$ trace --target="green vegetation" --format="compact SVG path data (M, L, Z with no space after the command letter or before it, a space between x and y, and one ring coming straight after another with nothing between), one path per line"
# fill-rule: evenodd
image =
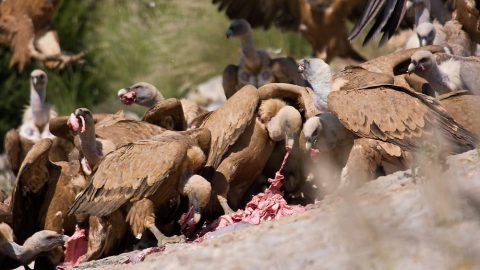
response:
M85 65L70 67L60 71L47 70L49 80L47 101L56 107L61 115L69 114L77 107L89 107L95 111L114 112L123 108L116 98L117 90L138 81L146 81L155 85L168 97L181 97L193 86L213 76L221 74L226 64L238 62L238 40L227 40L223 34L230 22L223 13L219 13L210 0L185 0L181 1L147 0L130 1L124 0L82 1L62 1L54 20L64 51L75 53L83 51L87 52ZM0 47L0 90L3 94L0 103L0 141L8 129L16 127L20 124L23 107L28 103L29 87L29 73L36 68L42 68L40 64L34 61L21 74L14 70L8 68L10 53L8 48ZM310 54L310 45L297 33L288 32L284 33L277 29L264 30L256 29L254 35L255 41L258 47L278 49L282 48L284 54L299 58ZM367 55L378 53L374 46L366 51ZM132 110L142 113L142 109L133 105ZM335 69L343 65L335 62Z

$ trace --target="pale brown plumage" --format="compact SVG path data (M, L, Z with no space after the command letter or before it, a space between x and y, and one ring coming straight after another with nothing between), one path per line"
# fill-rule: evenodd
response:
M12 50L12 56L10 60L10 66L18 65L18 69L22 70L32 57L43 62L50 68L62 68L68 63L80 61L84 54L72 55L65 55L61 51L57 33L53 27L52 18L60 2L59 0L35 0L31 1L20 0L16 1L2 1L0 4L0 30L0 43L9 46Z
M477 141L476 137L457 123L452 118L435 99L399 86L384 84L385 85L369 86L355 89L334 91L329 94L328 101L329 109L338 117L345 127L360 137L375 139L392 143L401 147L405 150L414 151L419 150L421 144L427 141L433 140L435 136L441 136L448 142L450 147L447 151L451 153L458 153L475 147Z
M263 86L258 89L259 95L261 100L265 100L275 98L281 99L285 101L299 110L302 115L307 119L314 116L319 113L318 109L315 106L313 100L313 91L309 88L290 84L280 83L271 83Z
M250 84L256 87L259 87L265 84L274 82L283 83L287 83L299 85L304 85L304 81L298 73L295 60L291 58L271 58L269 54L265 51L256 49L253 42L252 32L249 23L244 20L233 20L226 33L227 38L233 37L237 37L240 41L241 54L238 66L232 65L228 65L224 71L222 81L226 98L230 98L236 91L246 85Z
M126 219L135 235L141 234L147 228L152 231L161 245L165 244L168 239L159 232L155 225L155 213L159 206L182 193L190 197L186 192L192 192L196 198L208 198L191 202L197 209L205 206L201 204L209 200L210 190L181 190L183 179L188 178L205 164L206 156L197 144L197 140L183 134L170 131L166 131L150 140L139 141L125 145L105 156L99 164L88 186L75 201L70 209L70 213L81 213L101 217L109 215L125 206L128 212ZM150 158L157 153L162 153L155 159Z
M480 43L480 19L479 8L476 4L476 0L459 0L453 2L455 11L454 12L453 17L457 20L462 24L463 28L476 43Z
M34 145L27 155L18 174L17 181L12 198L12 215L15 216L12 223L15 234L19 243L23 243L27 238L35 232L41 229L46 229L60 232L64 231L69 234L73 233L75 224L75 218L67 215L68 206L74 201L76 194L82 190L86 185L86 180L81 172L78 157L72 157L71 161L54 163L49 160L48 156L53 143L51 139L43 139Z
M213 0L213 3L218 4L219 10L224 10L227 16L232 19L237 19L241 18L245 19L254 27L264 27L268 28L272 25L278 26L283 29L287 29L300 32L311 45L315 55L329 61L337 56L351 58L357 61L364 61L364 58L357 52L353 48L347 39L347 34L346 19L354 13L355 9L361 8L366 1L362 0L348 1L332 1L327 3L319 0L310 1L292 0L268 0L256 1L250 0L241 2L226 0Z
M38 257L43 255L47 252L59 247L62 247L65 241L67 241L68 237L52 231L44 230L37 232L30 237L21 246L14 241L14 235L12 230L6 223L0 223L0 269L11 269L23 265L27 265Z
M437 98L441 104L450 115L460 124L468 130L475 134L475 135L480 136L480 120L478 116L480 115L480 96L471 94L466 91L459 91L438 96Z
M259 102L259 98L257 89L250 85L249 85L242 88L215 111L205 116L200 126L200 127L209 129L211 133L211 142L209 154L206 164L206 167L218 168L219 165L224 155L227 151L238 139L244 132L249 125L254 121L256 112Z
M187 129L187 124L183 110L182 104L179 100L174 98L169 99L161 100L145 113L142 120L149 123L162 127L169 130L175 130L179 131Z

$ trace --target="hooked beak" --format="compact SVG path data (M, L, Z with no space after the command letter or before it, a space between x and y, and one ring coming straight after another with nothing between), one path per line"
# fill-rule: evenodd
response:
M295 140L294 136L290 135L287 134L286 137L285 142L286 140L286 148L288 149L292 149L294 145L295 141Z
M117 95L121 101L124 105L131 105L135 102L136 98L136 93L129 88L123 88L118 91Z
M409 74L413 72L416 68L416 66L412 63L410 63L408 67L407 72Z
M308 140L305 144L305 148L307 152L311 150L312 146L312 143L309 141Z
M299 64L298 66L298 70L301 74L305 69L305 65L303 64Z
M70 239L67 235L63 235L62 237L62 241L65 243L66 241L67 243L69 239Z
M198 224L199 220L200 222L201 216L201 209L199 208L195 208L193 218L194 223L197 224Z
M231 29L228 29L225 33L227 39L228 39L233 36L234 33L233 32Z
M429 45L427 43L427 39L425 38L420 38L420 46L423 47Z

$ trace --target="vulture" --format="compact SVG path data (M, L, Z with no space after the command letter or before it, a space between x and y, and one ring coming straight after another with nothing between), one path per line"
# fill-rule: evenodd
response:
M43 138L49 138L53 137L49 130L49 119L58 116L55 110L45 102L46 98L46 89L48 81L47 74L43 71L38 69L31 72L30 79L30 105L25 109L21 126L17 130L13 129L6 134L4 142L6 154L11 168L15 175L17 174L23 159L30 148L32 147L33 143Z
M126 88L120 89L117 94L122 103L126 105L130 105L134 103L150 109L145 114L143 120L151 123L156 124L168 129L181 130L186 130L184 122L186 121L186 126L189 127L195 118L201 114L203 114L205 111L192 101L185 99L180 99L180 107L178 101L170 99L166 102L160 91L154 86L145 82L140 82Z
M9 1L8 0L0 2L0 43L10 47L12 51L12 55L10 61L10 66L17 66L21 72L32 57L33 58L43 62L48 68L61 68L70 63L81 61L83 53L75 55L65 55L61 50L57 31L54 28L52 21L55 12L61 0L21 0Z
M367 0L353 0L345 1L339 0L329 1L315 0L311 1L293 0L246 0L242 1L222 0L213 0L213 3L218 5L218 9L225 12L230 19L244 19L248 21L252 27L262 27L267 28L274 25L287 30L299 31L307 41L311 44L314 56L323 58L328 62L336 56L353 59L360 62L366 60L352 47L347 38L348 32L346 24L346 19L356 13L356 11L362 8Z
M412 72L427 80L434 90L440 94L442 94L453 91L464 90L468 90L475 94L480 94L480 90L478 87L480 80L477 73L480 71L480 59L476 57L461 57L445 54L433 54L429 51L425 50L419 50L413 54L407 71Z
M407 46L407 48L412 48L430 45L438 45L444 47L447 52L454 55L467 57L470 56L475 55L476 47L476 43L473 42L469 36L463 29L459 22L455 20L451 20L446 22L443 26L436 22L432 23L428 22L421 23L416 29L416 34L414 38L416 42L415 46Z
M407 2L407 0L368 0L361 17L357 22L349 35L349 39L352 40L358 36L374 19L375 21L364 39L364 45L370 41L379 32L383 33L380 42L380 46L393 36L403 19ZM415 17L415 25L418 27L421 23L430 22L430 17L434 18L444 25L451 17L460 23L468 34L476 43L480 42L480 33L478 25L480 24L478 1L472 0L461 0L453 1L453 16L450 16L450 12L446 8L446 6L442 0L422 0L418 1L414 1Z
M210 198L211 190L210 183L202 177L195 174L204 166L208 152L210 139L208 130L203 129L198 132L186 133L167 131L148 140L142 140L127 144L104 156L96 168L87 187L76 199L69 210L69 214L85 214L102 218L119 211L126 211L126 221L129 225L134 235L139 236L148 228L158 240L159 247L171 242L178 242L182 237L165 237L155 225L156 213L159 207L181 194L186 195L194 211L193 222L199 222L201 209L206 206Z
M51 162L49 158L49 152L53 145L53 140L46 138L35 143L25 158L18 174L15 188L13 192L11 204L12 216L12 226L18 243L23 243L36 232L43 229L62 233L73 234L75 228L76 220L74 216L68 216L67 211L70 204L74 201L75 197L86 185L86 180L80 169L80 163L78 157L78 153L73 152L70 161ZM59 248L57 255L61 258L63 251ZM56 261L52 263L57 263L60 261Z
M110 152L123 145L139 140L148 139L165 131L165 129L147 122L117 118L119 116L106 117L95 124L95 120L91 112L85 108L80 108L75 110L68 119L67 124L74 133L78 134L75 139L75 144L86 159L86 163L82 164L85 171L89 174L102 157Z
M21 245L20 245L14 241L14 237L13 230L5 223L0 223L0 269L12 269L23 265L27 270L27 266L38 257L45 255L45 253L57 248L61 248L68 239L68 237L62 234L52 231L46 230L42 230L35 233L30 237Z
M227 39L233 37L240 39L241 57L238 65L229 65L224 69L222 83L225 93L226 98L230 97L240 88L248 84L258 87L270 82L287 83L299 85L304 85L302 78L298 75L296 61L291 58L276 58L272 59L266 51L262 50L257 50L254 45L252 33L250 25L246 20L240 19L233 20L226 32Z

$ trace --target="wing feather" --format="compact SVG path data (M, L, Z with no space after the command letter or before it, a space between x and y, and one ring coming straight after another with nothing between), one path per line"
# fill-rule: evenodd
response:
M224 103L214 112L208 115L203 122L200 127L209 129L211 133L211 142L209 154L206 165L208 167L217 168L228 148L234 144L254 118L259 102L259 95L257 89L250 85L248 85L242 88Z
M162 185L170 184L166 180L171 176L178 172L183 161L185 160L188 147L187 140L171 140L162 138L157 140L150 140L140 141L123 146L105 156L100 163L88 186L75 201L68 213L84 213L97 216L102 216L107 215L118 209L127 202L136 200L153 195Z
M419 93L415 93L401 87L390 85L384 85L331 92L328 98L329 109L336 114L345 127L359 136L389 142L400 146L408 150L418 150L423 141L433 139L433 135L438 132L454 147L452 152L464 151L475 147L478 140L475 136L453 120L438 102L432 98Z

